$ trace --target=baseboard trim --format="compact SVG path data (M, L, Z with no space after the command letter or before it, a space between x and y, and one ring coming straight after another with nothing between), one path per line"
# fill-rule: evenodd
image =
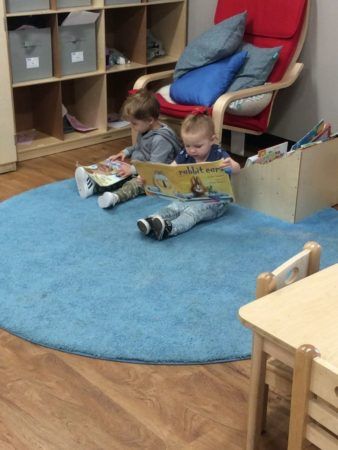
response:
M16 162L11 163L5 164L0 165L0 174L3 173L14 171L16 171Z

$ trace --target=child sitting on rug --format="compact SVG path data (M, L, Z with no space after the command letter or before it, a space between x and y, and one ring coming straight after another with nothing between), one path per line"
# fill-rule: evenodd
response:
M127 156L135 160L162 163L171 163L181 148L181 144L178 138L172 129L159 121L160 106L154 94L146 90L140 90L139 92L127 98L122 107L122 116L131 123L131 127L138 133L135 145L126 148L117 154L108 158L112 160L121 159L123 162ZM96 193L101 193L98 199L98 203L101 208L113 207L118 203L126 201L144 193L144 189L141 182L138 180L135 167L132 165L126 168L122 168L117 175L129 177L121 182L122 186L117 189L112 186L102 188L95 183L88 175L83 167L78 167L75 172L75 178L78 190L81 198L86 198Z
M143 219L139 219L137 223L138 227L143 234L148 235L152 232L158 240L177 235L189 230L199 222L211 220L221 217L226 212L228 205L228 201L210 202L211 203L197 202L192 203L186 202L174 201L153 215ZM172 165L183 164L190 164L222 160L222 167L234 173L240 172L240 165L230 157L228 153L215 143L216 139L214 124L210 116L197 111L187 117L182 124L181 133L182 138L185 148L181 150Z

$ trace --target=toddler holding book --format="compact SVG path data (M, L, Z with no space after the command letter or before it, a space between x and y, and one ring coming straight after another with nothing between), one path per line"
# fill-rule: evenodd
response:
M135 145L126 148L117 154L108 158L113 161L119 159L123 161L128 157L136 160L170 164L181 147L181 143L172 129L159 121L160 106L154 94L146 90L141 90L137 93L127 98L122 107L122 116L131 123L131 127L138 133ZM122 187L116 190L111 186L103 188L97 185L89 176L85 169L81 166L76 169L75 174L75 178L80 197L86 198L96 193L101 193L98 199L98 203L101 208L105 208L112 207L121 202L126 201L144 193L144 188L137 178L136 168L132 165L122 165L118 175L125 178L124 183L122 180Z
M154 234L158 240L177 235L189 230L199 222L212 220L221 217L226 211L228 207L228 201L222 201L215 202L195 202L191 203L187 202L174 201L153 215L143 219L139 219L137 223L139 230L145 235L149 235ZM191 164L216 161L221 160L221 165L227 172L236 173L240 172L240 165L230 157L228 153L215 143L216 139L214 125L211 117L197 110L187 117L182 124L181 132L184 148L179 153L172 165L183 164Z

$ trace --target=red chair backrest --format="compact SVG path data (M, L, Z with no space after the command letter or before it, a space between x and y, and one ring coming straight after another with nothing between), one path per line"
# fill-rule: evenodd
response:
M304 21L307 10L308 0L218 0L214 20L214 24L247 10L247 24L243 40L259 47L282 47L279 57L268 79L269 82L276 82L281 80L293 60L297 59L301 46L298 45L304 36L302 32L304 27ZM226 113L224 117L224 123L231 127L248 130L259 133L265 132L268 125L273 101L261 113L253 117L237 116ZM167 102L162 96L158 95L161 106L161 112L170 116L184 118L191 112L194 106L175 104Z
M259 47L269 47L282 46L278 60L272 72L269 77L268 81L272 82L279 81L283 76L288 68L297 48L304 21L306 10L308 0L218 0L214 21L216 24L234 15L247 11L247 24L243 40Z

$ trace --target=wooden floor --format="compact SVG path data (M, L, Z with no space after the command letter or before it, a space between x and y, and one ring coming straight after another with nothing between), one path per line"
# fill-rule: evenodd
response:
M188 366L163 366L141 365L101 361L54 351L28 343L0 330L0 450L44 449L81 450L111 449L180 450L236 450L244 448L245 439L250 361L221 364ZM0 175L0 200L4 200L14 195L37 186L73 176L76 160L83 164L102 159L128 145L130 140L122 139L111 143L63 153L19 163L17 172ZM281 450L286 448L288 411L284 401L274 396L270 404L268 431L262 438L261 450Z

